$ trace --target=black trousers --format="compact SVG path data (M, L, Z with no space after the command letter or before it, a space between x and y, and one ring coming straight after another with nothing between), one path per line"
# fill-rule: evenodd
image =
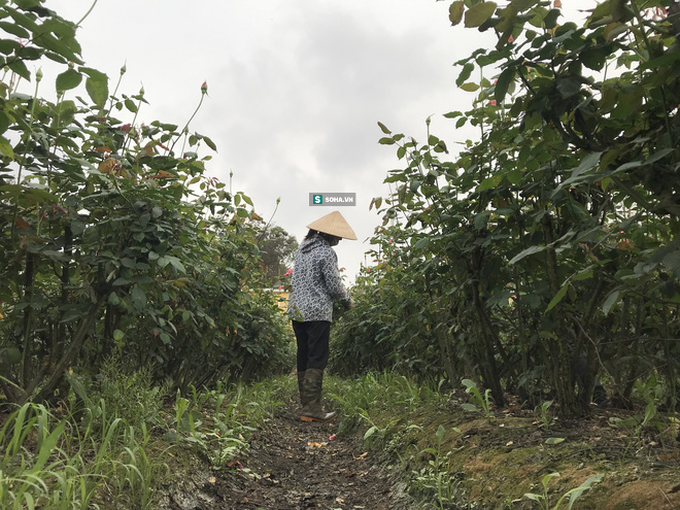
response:
M329 345L330 329L331 323L327 321L316 321L304 322L292 321L293 328L297 339L297 370L300 372L309 369L317 369L324 370L327 365L329 357Z

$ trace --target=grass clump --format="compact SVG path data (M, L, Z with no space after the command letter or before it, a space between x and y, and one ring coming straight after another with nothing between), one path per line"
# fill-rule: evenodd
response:
M0 431L0 509L31 509L56 510L76 508L136 509L143 510L157 508L160 483L172 483L177 453L197 455L207 460L211 468L220 469L246 450L250 434L270 418L284 396L292 391L291 381L282 377L251 385L218 383L215 389L192 389L188 395L176 394L172 399L166 387L153 385L149 369L127 373L121 369L119 360L111 358L94 380L70 373L67 378L70 388L65 398L52 407L30 402L9 412L3 419Z

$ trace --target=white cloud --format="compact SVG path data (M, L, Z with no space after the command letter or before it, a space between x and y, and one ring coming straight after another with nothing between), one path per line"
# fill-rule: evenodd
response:
M209 166L209 173L226 181L234 171L234 188L251 196L261 216L268 218L274 212L277 196L282 199L274 221L299 239L306 231L305 225L333 209L308 207L308 193L316 191L357 192L358 206L341 209L359 236L359 242L344 241L337 248L340 260L352 279L370 246L362 242L381 221L368 207L372 197L389 193L382 181L388 170L401 166L392 147L379 145L378 120L398 132L425 139L425 119L433 114L432 130L444 137L449 145L476 134L454 132L452 122L440 117L444 112L468 109L472 96L455 88L457 70L451 65L481 45L483 38L474 31L449 27L448 3L431 0L286 0L200 0L99 0L91 15L83 23L78 35L86 62L117 80L119 68L126 62L127 70L121 90L134 95L142 83L150 105L143 108L139 117L147 122L156 119L183 125L191 115L200 98L200 86L206 79L209 94L190 128L211 138L219 147ZM79 20L87 6L71 0L47 0L46 5L68 19Z

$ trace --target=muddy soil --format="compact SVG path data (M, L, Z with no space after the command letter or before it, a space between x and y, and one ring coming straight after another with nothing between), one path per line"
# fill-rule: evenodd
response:
M327 423L304 423L299 420L297 401L291 400L277 412L274 418L252 437L246 456L234 461L228 469L217 471L196 465L181 479L165 487L158 507L174 510L301 510L305 509L346 510L360 509L375 510L408 510L416 507L403 492L403 484L389 478L378 465L375 456L362 448L360 438L338 434L338 421Z
M440 441L448 463L449 508L510 509L523 510L538 507L526 494L543 494L542 480L549 474L560 473L549 484L548 507L552 508L561 497L594 475L603 475L602 480L575 503L574 510L680 510L680 439L677 422L669 422L668 430L628 429L619 424L635 417L634 411L594 409L591 417L568 421L555 420L546 431L533 412L513 404L491 416L455 411L459 405L452 401L452 407L443 412L424 409L408 414L407 422L414 425L398 437L403 450L422 453L403 457L405 473L398 475L384 467L389 458L377 448L366 451L361 434L343 435L338 432L338 421L325 424L299 422L297 398L293 397L249 440L250 449L223 469L212 469L208 460L185 450L176 451L176 462L170 462L169 482L161 488L155 508L175 510L292 510L314 509L335 510L412 510L424 507L407 496L404 480L409 473L417 475L430 458L422 454L432 451L432 441L441 426L445 432Z

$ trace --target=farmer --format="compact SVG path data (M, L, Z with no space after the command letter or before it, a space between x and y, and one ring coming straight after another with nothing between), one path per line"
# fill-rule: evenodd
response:
M340 213L336 211L324 216L308 225L309 231L296 253L292 278L292 291L289 301L288 313L297 339L297 361L298 383L302 405L301 420L326 422L334 418L337 413L323 411L321 401L323 376L329 357L329 339L333 310L333 301L340 301L349 309L352 305L352 299L344 286L339 274L337 256L332 247L338 244L342 238L353 240L357 239L355 233Z

